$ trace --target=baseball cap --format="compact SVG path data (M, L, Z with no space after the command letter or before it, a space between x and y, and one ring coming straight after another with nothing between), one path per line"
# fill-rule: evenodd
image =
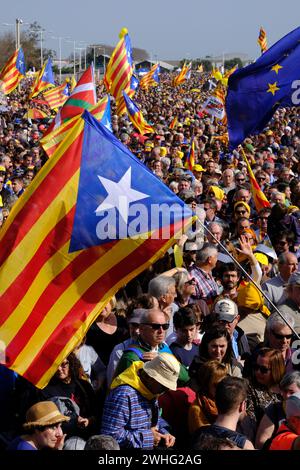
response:
M165 353L159 353L153 360L149 361L144 364L143 369L149 377L153 378L159 383L165 387L170 390L177 390L177 382L180 370L180 364L176 358L173 354Z
M268 261L268 257L264 254L259 252L255 252L257 253L254 253L254 256L259 263L263 265L268 266L269 262Z
M134 309L131 315L128 319L127 322L130 323L134 323L139 324L141 323L141 319L144 314L147 310L142 308L136 308L138 309Z
M214 306L213 310L216 315L218 321L219 320L226 321L230 323L237 317L238 313L238 309L236 303L234 302L230 299L225 298L216 302Z
M198 250L198 246L197 243L193 242L186 242L184 246L184 251L196 251Z
M271 248L268 246L264 244L258 244L255 249L255 253L262 253L268 257L274 259L272 260L277 260L278 258L275 251Z
M203 172L207 171L201 166L203 165L197 164L193 166L193 171Z

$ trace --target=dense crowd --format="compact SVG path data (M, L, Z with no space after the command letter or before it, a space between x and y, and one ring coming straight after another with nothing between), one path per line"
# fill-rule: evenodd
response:
M41 390L1 366L0 423L2 448L30 450L49 448L62 449L131 448L154 449L176 448L193 449L300 449L300 373L297 335L300 331L300 275L298 268L300 248L300 119L297 108L279 108L263 132L245 139L243 147L259 185L271 205L258 210L255 205L246 165L240 148L229 153L225 123L209 115L202 104L212 91L208 74L194 72L191 78L178 88L172 85L172 75L162 73L160 84L146 91L138 91L135 98L147 122L153 126L155 134L139 135L125 115L118 117L112 102L112 130L121 142L165 184L194 211L199 220L175 243L182 255L182 263L175 262L174 250L170 249L161 259L122 288L100 313L81 344L64 360L47 386ZM0 226L4 226L14 204L32 182L47 158L39 142L51 119L32 121L24 118L28 105L28 85L2 100L0 119ZM195 147L195 160L192 170L186 166L193 136ZM97 88L98 99L105 95L104 86L100 83ZM43 101L33 104L46 111Z

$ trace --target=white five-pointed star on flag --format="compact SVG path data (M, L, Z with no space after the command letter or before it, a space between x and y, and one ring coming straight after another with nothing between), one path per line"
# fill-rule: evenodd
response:
M102 203L97 207L96 211L96 215L100 215L101 212L109 209L116 208L118 209L120 215L127 225L128 219L128 215L129 207L130 203L134 202L150 197L149 195L132 189L131 184L131 167L129 167L125 174L122 177L119 182L115 182L104 177L98 175L98 177L108 194Z

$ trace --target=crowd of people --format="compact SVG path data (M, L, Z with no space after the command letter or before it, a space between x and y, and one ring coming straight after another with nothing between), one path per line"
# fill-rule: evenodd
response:
M202 105L210 93L208 74L193 72L192 77L179 87L172 86L172 74L162 74L159 86L136 92L135 99L147 121L155 130L154 134L139 135L126 115L118 116L112 103L112 131L165 185L195 211L198 219L176 243L183 257L179 266L172 249L148 269L120 289L98 316L80 345L63 361L46 388L40 390L1 366L0 421L2 447L16 450L132 448L149 449L300 449L300 356L298 352L300 327L300 274L298 267L300 252L300 119L297 108L279 108L268 125L260 134L246 138L243 147L259 185L271 205L258 210L255 205L246 164L240 148L229 153L225 123L208 114ZM0 119L0 227L4 226L14 204L32 182L47 158L39 142L51 120L33 121L23 118L28 106L26 86L4 99ZM196 159L191 169L186 165L193 137ZM96 88L99 100L106 92L100 82Z

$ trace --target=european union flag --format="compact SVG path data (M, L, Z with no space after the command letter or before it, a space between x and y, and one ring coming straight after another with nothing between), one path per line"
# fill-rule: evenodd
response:
M262 131L272 117L277 108L295 106L300 105L300 27L285 36L263 54L256 62L236 71L229 77L226 101L230 150L236 148L250 134L256 134Z

